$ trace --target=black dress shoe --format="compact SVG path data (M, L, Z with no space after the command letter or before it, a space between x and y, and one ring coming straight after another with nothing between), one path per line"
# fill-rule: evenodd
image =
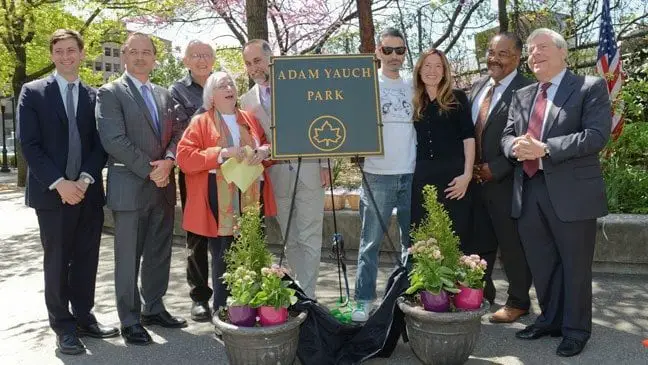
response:
M558 356L565 357L569 357L574 356L582 352L585 346L586 342L587 341L583 341L568 337L564 337L562 341L558 347L556 352Z
M170 315L168 311L165 310L155 315L141 315L141 321L143 325L159 325L163 327L170 328L179 328L187 326L186 320L179 317L175 317Z
M191 319L197 322L205 322L211 320L211 312L209 306L207 302L193 302L191 310Z
M77 334L81 337L87 336L95 338L108 338L118 336L119 332L118 328L113 327L105 326L99 323L95 323L85 326L77 326Z
M130 326L126 327L122 327L121 332L122 337L124 337L126 343L137 345L147 345L151 343L152 339L148 332L144 328L141 324L137 324Z
M526 340L533 340L538 339L545 336L558 337L562 336L562 333L560 329L551 329L541 328L534 325L530 325L515 334L516 338Z
M72 333L66 333L61 335L57 335L57 347L61 353L71 355L77 355L85 352L86 349L85 346L77 336L76 334Z

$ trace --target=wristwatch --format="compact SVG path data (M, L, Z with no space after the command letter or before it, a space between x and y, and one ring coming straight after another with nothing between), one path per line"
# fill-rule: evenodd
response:
M550 154L550 150L548 145L546 144L544 144L544 148L545 156L549 156Z
M85 176L82 178L82 182L86 184L90 185L92 181L91 180L89 177Z

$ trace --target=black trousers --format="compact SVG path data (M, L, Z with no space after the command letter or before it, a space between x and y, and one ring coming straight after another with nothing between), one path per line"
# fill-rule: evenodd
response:
M518 233L516 222L511 216L511 196L512 186L506 184L502 185L487 185L497 183L486 183L485 185L475 184L473 191L473 221L475 226L473 250L470 254L474 253L478 254L488 262L485 278L486 284L484 294L485 298L491 301L495 300L496 292L495 287L492 281L492 272L499 247L501 262L509 283L508 291L507 306L525 310L530 309L530 301L529 292L532 282L531 274Z
M50 326L57 334L70 333L76 331L76 324L84 326L98 322L92 313L94 305L95 286L98 262L101 231L104 219L102 207L83 201L75 206L66 204L56 209L36 209L39 224L41 241L44 251L45 300L48 312Z
M233 236L219 236L221 237L210 238L208 239L209 247L212 257L212 284L214 289L213 308L216 312L220 307L224 307L226 304L226 300L229 294L223 281L222 277L226 270L226 265L224 259L225 252L229 249L233 241Z
M521 215L518 221L518 228L527 259L532 273L540 307L542 312L535 323L538 327L552 329L562 329L563 336L585 341L589 339L591 333L592 319L592 266L596 232L596 219L570 222L561 221L554 211L543 174L539 172L532 178L525 181L523 189L523 203Z
M191 232L187 232L186 244L187 254L187 264L186 269L187 281L190 288L190 296L193 302L207 302L211 297L213 292L208 283L208 238ZM183 212L185 208L187 192L186 187L185 176L183 172L179 170L178 181Z

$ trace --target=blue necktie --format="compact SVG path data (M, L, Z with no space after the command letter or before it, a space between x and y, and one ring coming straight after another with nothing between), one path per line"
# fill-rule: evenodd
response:
M74 104L73 92L75 85L74 83L67 83L66 104L66 111L68 122L68 151L66 167L66 177L70 180L76 180L78 177L81 164L81 146L80 135L78 129Z
M142 95L152 118L154 122L156 128L156 132L159 137L160 134L160 127L159 125L157 109L153 101L151 93L147 85L142 85L141 88Z

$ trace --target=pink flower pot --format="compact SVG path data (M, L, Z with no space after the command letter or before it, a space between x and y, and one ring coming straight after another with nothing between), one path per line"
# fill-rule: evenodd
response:
M480 308L483 300L483 289L474 289L461 286L459 293L455 295L454 299L454 303L457 309L465 309L472 310Z
M283 308L275 309L275 307L269 306L262 306L258 308L259 321L262 326L272 326L282 324L286 322L288 318L288 312L287 308Z
M252 327L255 325L257 312L256 309L248 306L230 306L228 309L228 317L231 324L242 327Z
M420 294L421 301L425 310L433 312L448 312L450 303L449 297L446 291L441 290L439 294L434 294L428 291L421 291Z

